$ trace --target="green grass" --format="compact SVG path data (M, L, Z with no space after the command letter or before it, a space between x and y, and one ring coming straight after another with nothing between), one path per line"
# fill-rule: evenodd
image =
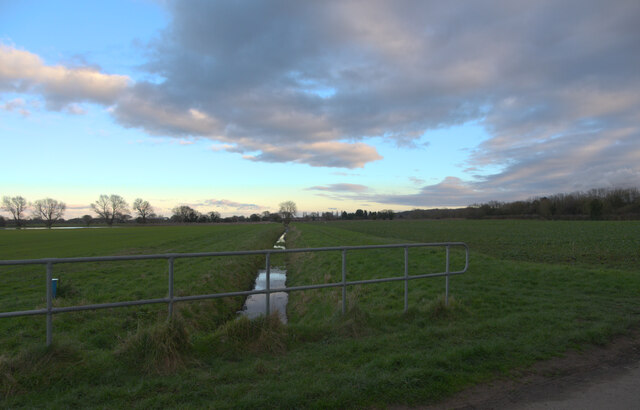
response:
M34 231L0 231L0 259L28 258L147 254L152 253L218 251L269 248L281 232L283 227L274 224L182 227L164 227ZM165 260L56 264L52 275L58 279L58 296L53 305L58 307L166 297L168 292L168 266ZM167 313L167 305L145 305L137 307L61 314L54 316L54 339L67 340L84 349L113 349L130 333L156 321ZM184 295L250 289L253 283L255 270L265 262L259 257L177 259L174 265L174 295ZM46 276L44 265L6 266L0 268L0 311L28 310L46 307ZM33 316L0 320L0 331L5 337L0 338L0 351L10 353L41 344L44 336L44 316ZM212 329L225 322L243 305L242 297L175 305L176 309L187 322L191 321L200 328Z
M517 374L517 370L544 359L605 342L638 326L640 320L639 223L631 222L447 221L367 221L307 224L295 224L287 239L287 247L307 247L414 242L467 241L472 249L470 271L451 278L450 306L443 305L444 278L431 278L409 282L409 312L403 313L403 283L367 285L348 288L348 314L341 316L341 289L290 293L288 327L273 318L231 321L236 304L183 304L174 323L165 323L166 307L111 310L105 319L97 313L61 315L54 320L54 347L44 349L44 318L0 319L0 393L5 407L213 407L217 408L294 407L383 407L396 404L421 405L435 402L475 383ZM64 254L50 254L46 239L6 238L7 234L32 232L0 232L0 258L118 254L149 252L268 248L282 229L276 225L238 226L115 229L84 233L87 237L74 242L73 235L63 237L78 246L78 253L59 244L60 236L50 242ZM164 296L167 267L142 264L136 268L95 266L91 272L61 266L61 291L67 282L70 302ZM253 276L238 273L257 269L262 262L231 261L229 267L218 261L206 260L175 267L185 278L181 292L201 291L202 287L250 286ZM333 282L341 279L340 252L291 254L286 259L289 285ZM403 250L348 251L347 256L348 279L396 276L402 274ZM2 307L37 304L44 293L42 271L1 270L0 275L11 283L11 289L0 288ZM444 270L443 249L410 249L410 274ZM454 270L464 263L462 252L452 252ZM110 287L101 281L105 274L123 285ZM216 279L227 266L232 273L220 284Z
M433 220L415 221L392 221L334 222L332 226L355 232L386 238L394 238L400 241L430 242L453 241L463 241L468 243L475 252L480 252L500 258L520 261L578 265L593 267L615 268L637 270L640 265L640 221L552 221L530 220Z

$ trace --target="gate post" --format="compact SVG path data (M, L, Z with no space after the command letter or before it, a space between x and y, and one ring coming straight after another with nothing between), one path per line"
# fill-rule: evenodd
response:
M446 273L445 294L445 306L448 306L449 283L450 262L450 245L446 245Z
M168 281L169 298L168 309L168 320L171 321L173 314L173 308L174 286L174 258L170 257L168 261L169 274Z
M408 247L405 247L404 250L404 312L405 314L408 310L408 273L409 269L408 264Z
M342 314L344 315L346 312L346 251L344 248L342 251Z
M46 267L46 302L47 306L46 321L46 345L49 346L52 344L52 274L53 266L51 262L47 262Z
M270 253L266 253L266 283L265 287L266 291L265 297L266 295L266 316L270 316Z

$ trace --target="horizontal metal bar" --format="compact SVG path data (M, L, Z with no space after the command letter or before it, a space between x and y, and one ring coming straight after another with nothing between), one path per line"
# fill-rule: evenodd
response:
M450 272L448 273L444 272L427 274L410 276L408 278L402 277L385 278L379 279L374 279L354 281L347 282L347 285L354 285L376 283L393 282L404 281L405 279L410 280L423 278L434 277L440 277L450 275L455 275L460 274L465 272L459 271L461 272Z
M239 296L245 296L268 293L266 289L261 290L241 291L220 293L212 294L194 295L178 297L174 297L174 302L183 301L190 301ZM272 288L269 293L273 293L282 292L287 293L295 291L340 287L343 286L343 282L334 283L296 286L281 288ZM406 277L402 277L386 278L346 282L347 286L360 284L404 281ZM448 275L444 272L439 273L435 273L419 275L409 276L408 280L432 277L439 277ZM464 273L464 271L450 272L449 275L456 275Z
M187 301L207 299L212 299L226 297L242 296L246 296L258 294L266 294L266 289L262 290L238 291L221 293L200 295L195 295L176 297L173 298L174 302L177 301Z
M79 263L109 261L140 260L163 259L167 259L227 256L258 255L285 253L322 252L331 251L354 250L377 249L403 248L406 247L429 247L456 246L461 246L466 248L468 253L468 246L462 242L443 242L439 243L421 243L399 244L373 245L312 248L280 249L276 249L245 251L208 252L192 253L176 253L145 255L112 256L90 257L60 258L27 259L19 260L8 260L0 261L0 266L15 265L19 265L71 263Z
M404 276L400 277L373 279L354 281L348 281L344 283L348 286L363 284L374 283L394 282L408 280L418 279L432 277L439 277L446 276L447 272L435 273L410 276L406 278ZM307 285L271 289L271 292L291 292L300 290L304 290L328 288L340 287L343 286L343 282L339 282L335 283ZM466 272L464 271L460 271L456 272L449 272L448 275L458 275ZM260 293L264 293L262 290Z
M132 306L151 304L168 303L170 299L166 298L160 298L156 299L151 299L134 301L114 302L108 303L87 305L75 306L53 308L51 313L59 313L75 311L96 310L101 309Z
M22 311L18 311L6 312L0 313L0 318L10 317L27 316L44 314L48 313L46 308L43 309L32 310Z
M54 307L50 310L53 314L77 311L93 310L122 307L141 305L149 304L168 303L169 299L167 298L162 298L160 299L153 299L133 301L115 302L100 304L82 305L78 306L60 307ZM7 317L38 315L47 314L47 308L43 309L24 311L17 311L0 313L0 318Z
M465 247L465 267L462 271L432 273L417 275L354 281L323 284L306 285L273 289L228 292L222 293L173 297L173 302L212 299L225 297L242 296L280 292L289 292L315 289L332 288L365 284L401 281L432 277L449 276L465 273L469 266L469 248L465 242L443 242L441 243L424 243L354 246L315 248L283 249L276 249L249 251L214 252L202 253L123 256L75 258L55 258L31 260L5 261L0 261L0 265L46 264L130 260L153 259L167 259L201 257L256 255L278 253L295 253L325 251L341 251L352 250L427 247L460 246ZM143 305L148 304L171 303L171 298L152 299L74 306L50 308L52 314L59 313ZM7 312L0 313L0 318L48 314L49 310L45 309Z

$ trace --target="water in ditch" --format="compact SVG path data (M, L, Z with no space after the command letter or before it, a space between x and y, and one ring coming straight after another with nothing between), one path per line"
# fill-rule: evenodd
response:
M255 295L250 295L246 300L241 313L251 319L255 318L266 313L266 294L257 294ZM283 323L287 323L286 310L288 299L288 293L284 292L276 292L270 294L270 308L271 312L278 312L279 318ZM277 267L271 267L270 272L270 289L284 288L286 281L286 269ZM266 270L264 269L259 271L254 286L254 290L262 290L266 289ZM278 240L274 246L274 249L286 249L285 244L286 231Z

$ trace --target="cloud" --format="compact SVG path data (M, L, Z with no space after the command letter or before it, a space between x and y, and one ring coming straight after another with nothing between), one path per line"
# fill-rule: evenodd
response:
M448 206L465 206L477 202L490 199L501 199L494 196L499 193L496 191L488 192L487 190L479 189L475 184L463 181L462 179L455 177L447 177L438 184L424 186L417 194L399 195L382 195L371 197L371 200L379 203L394 204L419 207Z
M462 6L442 3L351 1L314 3L278 1L246 7L234 3L197 1L169 3L173 21L151 48L152 58L146 69L167 79L164 83L147 85L159 95L157 108L196 107L216 123L194 131L192 122L159 124L154 131L179 136L200 131L253 161L305 163L314 166L361 167L381 157L365 141L371 137L385 138L401 146L416 147L424 131L479 120L492 137L470 153L466 166L487 179L488 189L524 167L541 167L553 158L570 158L562 167L567 176L586 168L599 168L590 158L572 155L571 143L555 145L563 151L545 152L532 159L525 154L551 138L574 142L590 124L600 136L619 127L637 129L639 107L640 25L640 5L633 1L616 1L610 5L597 1L539 2L515 6L506 0L476 2ZM558 190L568 188L559 178L548 178L542 173L530 173L528 184ZM619 167L637 171L639 166L630 162L620 163L623 157L608 165L612 182L629 174L612 172ZM133 111L124 124L149 129L146 117ZM631 135L621 143L638 152ZM486 177L496 167L506 174ZM602 155L607 146L593 145ZM335 157L345 148L352 153ZM134 94L144 95L144 89L135 89ZM586 137L583 143L591 143L594 138ZM587 181L597 183L594 175Z
M77 104L70 104L66 106L65 111L73 115L82 115L86 114L86 110Z
M398 205L416 207L458 207L491 200L506 200L513 194L504 190L488 188L477 182L465 181L457 177L445 177L440 183L424 186L415 193L407 194L388 194L371 191L367 189L329 189L332 187L313 187L308 189L315 189L331 193L327 194L317 194L337 200L355 200L364 202L386 205Z
M333 184L323 186L314 186L305 189L310 190L314 190L334 192L354 192L358 193L367 191L370 189L366 186L357 184L341 183Z
M30 115L30 111L24 108L26 104L23 98L16 98L7 102L0 104L0 109L8 111L15 111L19 112L22 116L26 117Z
M90 205L72 204L67 204L66 209L71 210L90 210L92 209Z
M207 206L212 206L218 208L232 208L241 211L259 210L264 209L264 207L254 204L240 203L233 201L225 199L206 199L202 205Z
M490 137L469 151L464 165L473 174L457 183L461 190L452 192L452 180L429 186L428 190L403 199L416 204L433 202L426 195L450 192L450 204L476 200L479 192L499 196L569 191L581 186L630 183L640 172L640 26L640 3L635 0L574 0L515 3L507 0L490 0L467 3L361 0L333 2L258 2L249 7L238 2L167 1L171 22L148 47L149 59L143 68L160 81L131 83L127 76L108 75L89 67L73 68L45 65L37 55L6 46L0 48L0 90L42 94L49 108L86 101L112 106L113 118L125 127L135 127L157 136L208 138L225 151L237 152L250 161L298 163L321 167L360 168L382 158L370 141L382 139L404 147L419 147L424 132L474 121L485 128Z
M373 192L370 187L361 184L339 183L333 184L313 186L304 189L308 191L317 191L314 195L326 198L336 201L368 201L372 198L376 198L379 196Z
M294 144L286 146L267 145L257 146L253 144L249 144L233 149L237 151L242 151L246 149L258 149L262 152L256 155L244 155L243 157L252 161L271 162L289 162L302 163L314 166L349 168L360 168L364 167L366 163L382 159L374 147L361 143L323 142L317 142L309 144Z
M125 127L136 127L143 128L148 134L156 136L172 136L181 138L188 136L213 136L219 128L217 120L202 111L195 108L187 108L166 100L166 96L149 84L136 84L119 98L118 103L111 111L116 120Z
M222 151L231 150L235 148L235 146L231 144L221 144L215 143L217 144L212 144L210 147L211 150L215 152Z
M110 75L101 73L94 68L87 67L69 68L59 65L53 66L45 64L40 57L27 51L17 49L0 43L0 91L5 91L36 94L44 96L48 109L60 110L71 103L85 101L108 105L114 103L130 82L129 77L122 75Z

